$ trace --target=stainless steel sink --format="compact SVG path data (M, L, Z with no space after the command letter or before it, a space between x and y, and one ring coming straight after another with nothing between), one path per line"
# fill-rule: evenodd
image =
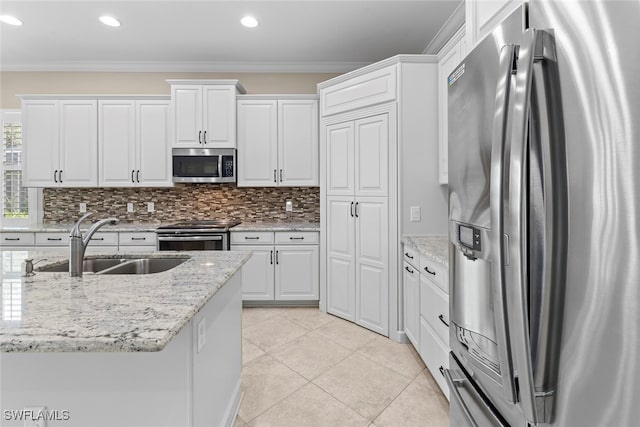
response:
M115 258L96 258L94 259L84 259L82 267L84 272L91 273L95 273L100 271L123 263L129 260L126 259ZM64 262L51 264L36 268L35 270L39 272L69 272L69 260Z
M149 274L161 272L171 269L185 262L188 258L145 258L139 259L129 260L123 263L99 272L97 274Z
M187 257L171 258L151 258L142 257L138 258L91 258L83 260L83 273L110 274L151 274L166 271L180 265L188 259ZM51 264L36 268L37 272L69 272L69 260L63 262Z

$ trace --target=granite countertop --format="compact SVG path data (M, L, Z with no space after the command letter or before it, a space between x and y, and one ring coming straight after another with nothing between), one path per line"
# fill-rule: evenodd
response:
M288 222L284 221L282 222L244 222L230 229L232 232L237 231L320 231L320 223L298 222Z
M0 232L70 232L74 225L74 223L61 224L46 224L42 223L31 226L17 227L1 227ZM120 223L113 226L109 225L101 228L98 232L155 232L158 227L167 224L158 222L156 223ZM89 222L82 222L81 230L89 229L93 223Z
M3 292L0 296L0 307L2 314L0 322L0 352L149 352L162 350L167 344L240 268L251 256L250 252L229 251L153 252L131 255L121 254L104 256L109 258L166 257L190 257L187 261L172 269L160 273L140 275L102 275L87 273L82 277L69 277L67 272L61 273L38 272L32 277L22 277L22 263L25 258L47 258L47 264L67 259L66 251L57 251L2 251L1 276ZM35 269L45 264L39 263Z
M449 264L449 240L447 236L435 236L413 235L405 235L402 239L403 244L410 246L418 251L420 255L425 256L435 262L439 263L448 268Z

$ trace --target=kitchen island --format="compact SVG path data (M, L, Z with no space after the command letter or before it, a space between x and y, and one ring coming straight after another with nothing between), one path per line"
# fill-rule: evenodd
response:
M37 266L55 263L67 257L65 252L2 251L2 321L0 331L0 388L3 426L22 426L24 421L19 419L24 408L38 408L30 414L40 414L58 421L49 421L49 425L80 426L171 426L231 425L240 400L241 345L241 268L251 255L246 252L211 251L135 254L135 257L189 257L184 263L166 271L153 274L85 274L80 278L70 278L67 273L36 272L34 277L23 277L21 265L25 258L48 258ZM119 254L110 257L127 257L131 255Z

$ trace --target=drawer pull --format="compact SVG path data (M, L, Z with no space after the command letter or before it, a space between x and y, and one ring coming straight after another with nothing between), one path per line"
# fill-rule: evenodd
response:
M63 239L61 238L52 238L48 237L47 240L50 241L60 241Z
M438 368L442 376L444 377L444 368L442 365Z
M131 240L134 241L142 241L146 240L146 237L131 237Z
M436 274L436 272L435 271L431 271L428 267L429 266L425 266L424 269L426 272L430 274L435 276Z
M412 257L408 252L404 254L406 255L405 256L410 259L414 259L413 255Z
M271 250L270 253L270 264L273 265L273 250Z
M89 240L102 241L104 241L104 238L102 237L99 238L93 237Z
M18 241L21 239L19 238L9 238L5 237L4 240L7 241Z
M414 274L414 271L407 266L405 266L405 270L411 274Z
M290 240L304 240L304 237L290 237Z
M449 323L447 323L444 319L444 315L442 314L441 313L438 317L441 322L447 327L449 327Z
M259 240L259 237L253 237L245 236L244 239L247 240Z

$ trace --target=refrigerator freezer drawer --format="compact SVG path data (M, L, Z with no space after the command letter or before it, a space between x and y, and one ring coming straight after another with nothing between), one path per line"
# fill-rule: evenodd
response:
M449 399L449 390L443 375L444 370L448 369L449 363L448 355L450 350L440 340L429 326L424 318L420 316L420 355L445 396Z
M433 331L435 331L441 341L448 347L449 345L449 298L443 291L422 275L420 277L420 313L425 319Z

